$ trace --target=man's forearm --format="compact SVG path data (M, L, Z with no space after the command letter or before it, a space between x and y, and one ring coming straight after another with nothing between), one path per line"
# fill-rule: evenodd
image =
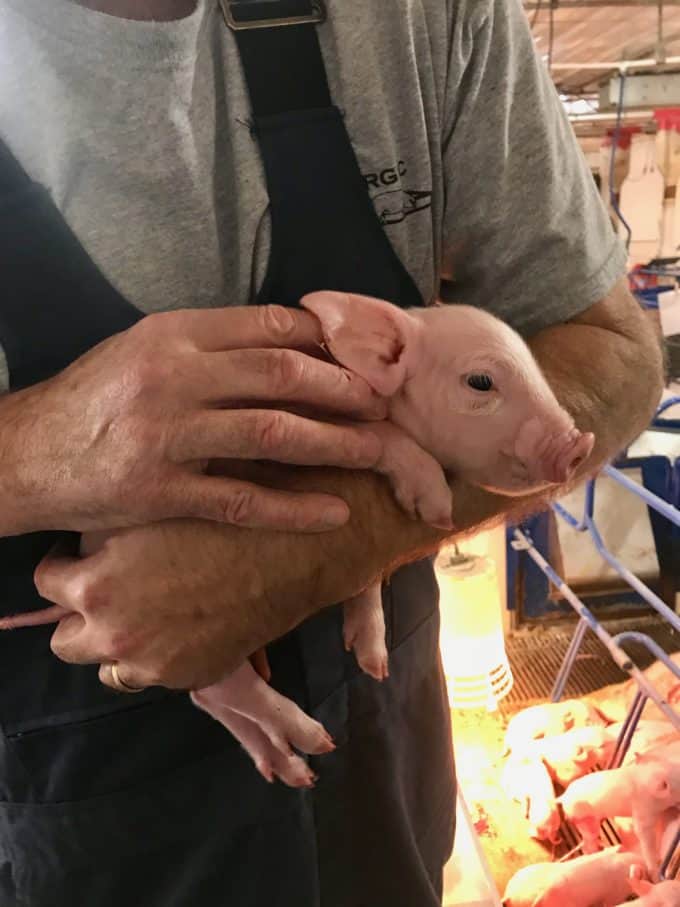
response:
M528 342L562 405L572 414L579 429L594 432L597 441L592 455L582 468L579 478L592 474L634 439L647 426L663 390L662 350L655 332L622 283L607 298L573 321L541 331ZM348 525L322 538L305 540L315 550L308 553L312 563L320 556L317 608L341 597L349 582L367 583L380 573L437 550L448 533L409 519L397 506L386 480L376 475L332 470L309 470L280 479L286 488L322 488L343 496L351 507L352 517ZM519 520L544 508L550 500L566 490L558 488L524 497L508 497L494 494L454 479L452 483L455 535L464 535L505 518ZM293 559L299 555L292 549Z

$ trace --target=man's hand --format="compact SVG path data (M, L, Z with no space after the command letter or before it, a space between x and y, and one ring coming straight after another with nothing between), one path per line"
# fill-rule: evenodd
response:
M52 639L55 653L67 661L119 663L122 679L134 687L153 683L190 688L209 685L251 653L327 605L354 596L385 571L437 549L448 533L407 518L396 504L385 478L369 473L322 469L288 470L270 465L262 479L272 486L299 492L315 488L344 497L351 509L351 520L339 530L315 536L245 531L208 523L180 522L124 531L112 538L98 554L80 561L49 559L37 570L38 589L45 598L80 613L64 620ZM570 410L580 428L596 432L597 446L581 475L589 474L617 453L647 425L662 392L662 360L659 343L645 317L623 285L572 323L544 330L529 342L561 402ZM517 498L502 497L453 480L454 521L460 535L508 517L518 519L546 507L546 494Z
M349 518L345 501L322 494L275 491L234 479L205 475L202 467L211 458L262 459L294 464L323 464L347 467L371 467L381 453L380 442L369 433L276 410L280 404L361 418L382 418L386 408L363 380L330 363L292 349L313 351L322 339L317 320L308 313L273 306L173 312L149 316L125 332L108 339L57 376L32 388L5 396L0 403L0 536L50 529L82 531L133 525L175 517L197 517L244 526L299 530L326 530L342 524Z
M74 612L62 619L52 638L52 651L67 662L102 662L101 679L112 686L109 664L116 663L123 683L136 688L159 684L177 688L199 689L217 682L263 644L286 633L312 613L354 593L369 582L369 571L365 569L340 577L334 574L331 583L325 578L325 554L318 544L319 536L243 530L206 521L178 520L82 536L87 557L80 559L57 554L47 556L36 572L36 585L42 596Z

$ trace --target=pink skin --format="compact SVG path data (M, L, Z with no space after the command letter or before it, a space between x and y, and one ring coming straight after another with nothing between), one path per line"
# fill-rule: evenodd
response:
M512 329L485 311L465 306L443 305L405 311L385 302L349 294L322 292L305 297L300 303L320 319L328 349L339 363L363 377L378 393L389 398L388 419L411 437L446 470L465 477L469 482L510 494L568 481L578 465L590 455L594 441L592 434L580 434L569 415L561 408L525 342ZM485 374L493 380L493 389L485 392L468 387L467 376Z
M624 766L633 763L637 755L641 755L662 744L680 740L680 734L666 721L643 720L639 722L629 749L624 758ZM608 731L618 737L623 725L617 724L608 726Z
M648 753L636 757L635 763L629 767L635 774L632 808L633 825L640 844L641 853L649 876L654 881L658 879L660 866L659 844L665 818L680 808L680 742L676 742L652 749Z
M385 640L385 624L380 583L375 583L362 594L344 604L344 624L343 628L344 640L347 651L354 650L356 659L363 671L379 681L385 680L389 675L387 650Z
M561 863L541 863L523 868L508 882L503 899L503 907L596 907L613 907L626 899L630 891L629 873L639 860L636 854L624 852L618 848L611 848L604 851Z
M319 755L330 752L335 748L332 740L323 727L300 710L296 704L279 694L263 680L248 661L230 675L226 681L191 694L193 702L229 729L249 753L260 773L270 782L275 776L291 786L313 786L314 776L302 758L294 753L293 747L305 753Z
M600 824L604 818L620 816L627 817L632 816L632 807L635 788L635 766L592 773L574 781L559 799L566 817L573 823L583 840L583 852L587 854L600 850Z
M328 351L344 366L361 376L388 400L388 421L363 427L381 436L385 451L376 468L389 478L398 501L409 515L445 529L452 529L452 501L446 473L451 471L473 483L509 494L519 494L569 480L577 466L590 455L595 440L591 434L581 434L558 404L526 345L514 331L487 313L465 306L439 306L405 312L380 300L323 291L304 298L301 304L320 318ZM195 703L215 716L241 740L265 778L274 775L295 786L310 782L301 762L292 768L287 747L291 742L304 752L319 753L319 725L289 702L264 696L261 677L247 664L220 683L194 694ZM354 650L362 669L380 681L388 675L379 582L349 603L345 611L345 643ZM55 622L67 613L59 607L0 621L0 630ZM487 392L471 389L466 382L470 374L490 376L494 388Z
M646 880L633 877L629 880L631 892L639 896L636 900L618 905L616 907L680 907L680 881L665 881L657 884L653 884Z
M566 700L561 702L543 704L527 708L512 717L509 721L505 736L506 751L521 751L532 741L559 735L576 728L605 726L605 722L596 709L584 700Z
M560 840L559 831L561 822L551 778L541 759L513 756L506 763L503 773L503 787L507 795L521 804L529 826L529 836L557 844Z
M527 754L532 753L542 759L554 781L565 787L597 768L603 768L607 766L616 745L616 737L609 733L609 728L599 727L578 727L558 736L548 737L531 742L526 749Z

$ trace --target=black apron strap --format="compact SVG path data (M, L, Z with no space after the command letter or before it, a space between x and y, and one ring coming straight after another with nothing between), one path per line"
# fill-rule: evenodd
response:
M235 34L253 110L253 131L257 138L264 166L270 202L272 251L267 273L256 302L260 304L273 303L295 306L306 293L324 289L360 293L385 299L404 307L423 305L422 297L412 278L396 254L379 222L341 113L332 101L317 29L325 18L325 8L319 0L221 0L225 21Z
M30 184L30 179L23 168L6 145L0 141L0 192L3 197L8 194L27 188Z
M96 266L63 218L46 189L28 179L4 145L0 151L0 186L10 190L0 198L0 262L3 278L0 312L0 336L9 369L11 389L17 390L52 376L104 339L132 326L143 314L121 296Z
M300 110L331 107L331 101L327 78L315 25L325 19L325 11L322 5L305 0L221 0L225 21L235 34L250 93L252 110L255 120L274 114Z

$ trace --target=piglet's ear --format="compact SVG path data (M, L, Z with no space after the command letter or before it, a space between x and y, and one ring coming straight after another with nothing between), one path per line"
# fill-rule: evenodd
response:
M407 363L413 352L412 348L419 325L412 317L392 304L374 298L339 292L323 291L306 295L300 304L315 315L321 323L325 341L331 354L343 366L361 376L380 395L388 397L396 393L407 378Z

